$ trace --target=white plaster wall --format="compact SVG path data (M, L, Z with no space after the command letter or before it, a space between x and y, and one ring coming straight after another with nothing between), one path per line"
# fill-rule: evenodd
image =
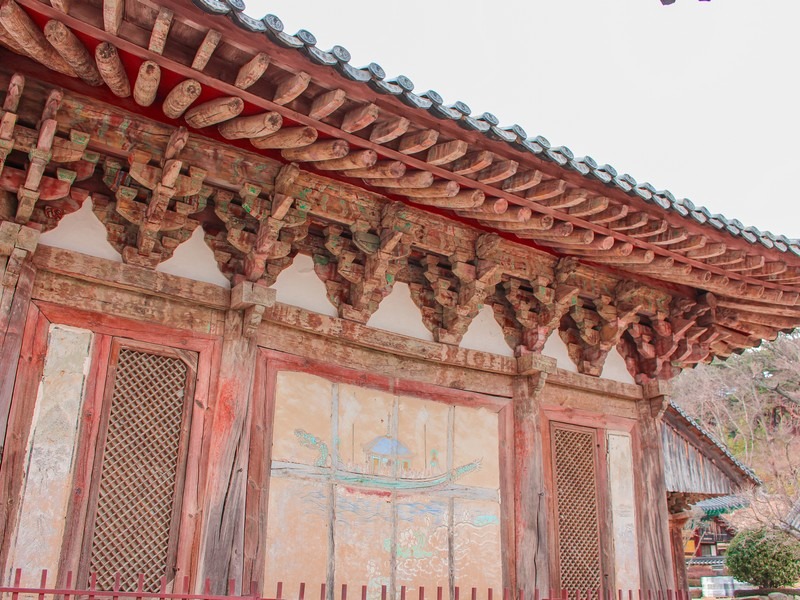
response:
M574 373L578 373L578 369L570 358L568 352L567 347L559 335L558 331L554 331L549 337L543 349L542 354L552 358L556 359L558 368Z
M85 382L89 370L92 333L87 330L51 324L42 379L39 386L28 444L26 473L23 487L18 524L9 555L9 566L23 569L23 586L34 586L38 584L42 568L55 575L57 569L73 475L74 460Z
M182 243L175 249L171 258L157 266L156 271L213 284L230 289L230 283L219 269L212 250L205 242L203 228L199 225L194 231L189 239Z
M615 346L608 354L606 358L601 376L603 378L625 383L635 384L635 380L631 375L627 368L624 360Z
M433 335L425 326L422 319L422 313L412 300L410 288L406 283L396 281L390 294L383 299L377 310L371 317L367 323L368 326L428 341L433 341Z
M39 244L42 244L74 251L93 256L121 262L123 258L111 245L107 240L107 230L94 213L91 198L87 198L83 203L80 209L63 217L57 226L52 230L41 235Z
M608 432L608 468L615 563L615 582L617 588L635 590L640 587L638 544L636 531L632 449L630 434L621 432Z
M484 305L472 322L463 337L460 346L464 348L494 353L505 356L514 356L513 351L505 340L502 329L495 319L492 308L488 305Z
M317 276L314 271L313 259L309 256L302 254L296 254L292 264L280 274L272 288L276 289L276 301L334 317L338 316L337 310L328 299L324 284Z

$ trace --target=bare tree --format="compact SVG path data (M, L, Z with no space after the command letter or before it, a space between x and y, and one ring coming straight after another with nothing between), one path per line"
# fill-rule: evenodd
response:
M682 373L675 381L673 399L704 427L729 447L735 456L753 468L764 482L764 488L750 492L752 517L760 522L787 530L800 539L800 530L792 508L800 505L800 334L781 335L774 342L764 342L759 348L748 350L725 361L717 361Z

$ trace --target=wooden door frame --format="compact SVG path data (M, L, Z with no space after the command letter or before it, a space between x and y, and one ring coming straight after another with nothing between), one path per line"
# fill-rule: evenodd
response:
M437 385L347 368L277 351L260 348L257 359L252 400L251 440L245 522L249 525L245 530L244 580L256 581L264 594L264 574L271 457L277 374L283 370L317 375L334 382L360 386L442 403L475 408L486 407L498 415L498 443L500 508L501 570L504 587L511 587L516 569L513 560L515 544L514 536L513 467L514 455L513 432L513 399L443 387Z
M207 430L209 426L212 401L210 393L214 388L221 344L221 336L205 334L68 307L44 301L32 302L48 323L66 325L89 330L93 333L91 361L80 419L72 487L58 566L57 583L63 586L68 572L80 572L93 478L96 467L96 441L99 435L109 373L108 368L113 339L117 339L130 347L167 349L171 352L191 352L197 355L193 396L189 403L192 413L188 436L183 483L181 493L182 499L177 528L175 556L175 577L182 576L194 577L197 560L197 546L200 535L200 517L206 476L203 458L208 452ZM37 392L33 389L33 402Z
M187 365L186 385L182 402L181 428L174 488L175 497L170 522L170 531L166 562L167 585L174 581L180 525L181 508L185 489L185 474L188 458L189 434L194 411L192 409L197 377L198 356L196 352L119 337L112 337L110 343L110 349L107 356L99 358L106 361L106 377L103 383L102 405L99 412L99 426L96 431L97 435L90 443L94 446L94 457L86 507L85 524L82 530L82 539L78 571L78 581L88 581L92 546L94 538L99 497L99 487L102 476L112 402L120 350L127 349L177 359Z
M553 406L543 406L541 426L544 474L547 486L550 491L548 506L548 532L550 543L549 556L551 589L560 588L560 572L558 522L558 511L554 465L553 441L552 430L554 426L583 431L593 431L596 439L595 457L597 468L595 485L597 502L600 564L604 587L614 590L616 585L615 576L615 563L609 481L608 480L607 437L609 432L616 431L628 433L634 438L637 429L635 420L622 417L607 415L586 410Z

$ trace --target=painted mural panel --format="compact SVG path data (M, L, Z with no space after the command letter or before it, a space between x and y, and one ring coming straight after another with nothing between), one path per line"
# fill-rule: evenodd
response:
M417 593L420 586L424 586L427 598L435 598L436 586L442 586L446 598L449 587L449 549L451 504L452 500L442 497L433 497L423 494L410 494L396 500L397 520L397 535L395 543L396 568L395 575L397 591L399 594L399 587L405 585L414 598L418 597Z
M486 409L459 406L330 381L311 374L281 372L276 383L276 413L268 523L267 591L279 580L296 582L326 580L331 591L346 582L356 593L367 584L369 599L380 599L382 584L395 598L403 585L415 596L419 587L424 585L427 597L434 597L438 585L444 589L446 598L459 577L463 585L501 588L498 415Z
M478 597L484 597L485 590L492 588L497 595L502 589L502 574L500 561L486 560L490 557L500 555L500 508L497 502L455 499L453 505L453 556L455 579L455 585L464 588L477 587L481 592Z
M340 590L343 583L368 586L368 598L378 600L381 596L381 585L390 585L391 561L391 548L393 537L393 508L390 493L377 491L372 493L362 489L336 486L335 543L334 561L335 569L335 589Z

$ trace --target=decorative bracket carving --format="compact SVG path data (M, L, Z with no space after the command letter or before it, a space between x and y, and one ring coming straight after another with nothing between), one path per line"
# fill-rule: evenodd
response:
M186 128L178 128L172 133L165 149L161 167L150 165L151 155L135 151L128 156L129 169L127 173L117 161L106 160L104 182L115 194L116 203L115 210L123 219L136 227L136 240L127 239L122 251L123 261L152 269L171 255L175 248L189 237L198 224L188 216L204 209L212 190L202 184L207 172L190 166L187 175L180 174L185 162L176 158L189 139ZM146 201L139 200L140 193L144 190Z
M510 278L504 282L505 296L512 308L521 332L520 343L516 350L517 354L521 356L527 353L541 353L550 334L558 328L563 317L572 305L576 304L579 288L575 285L566 283L577 264L573 259L561 258L555 270L555 281L549 281L542 277L535 281L529 281L530 289L523 288L523 282L515 278Z
M609 351L614 348L630 324L638 321L638 313L642 306L641 303L631 304L630 299L626 294L615 291L615 297L601 295L595 299L593 307L587 300L581 298L571 307L565 320L566 327L560 330L560 334L567 347L569 355L581 373L597 376L601 375L604 363Z
M271 201L261 197L262 187L245 182L240 190L241 207L232 203L233 194L217 194L216 213L228 226L228 242L244 254L242 278L248 281L258 281L265 278L272 284L280 271L291 263L292 241L303 239L307 233L307 216L304 210L293 208L296 199L288 192L300 172L294 163L283 166L275 178L275 185ZM249 215L258 222L254 234L246 230ZM279 268L270 269L271 265Z
M382 301L391 291L400 271L406 267L406 260L411 251L412 223L406 219L404 205L392 202L383 206L378 234L372 233L370 223L359 219L350 226L350 239L346 238L342 227L332 225L325 228L325 248L334 260L326 256L316 256L314 269L326 285L329 297L339 311L341 317L359 322L366 323Z

